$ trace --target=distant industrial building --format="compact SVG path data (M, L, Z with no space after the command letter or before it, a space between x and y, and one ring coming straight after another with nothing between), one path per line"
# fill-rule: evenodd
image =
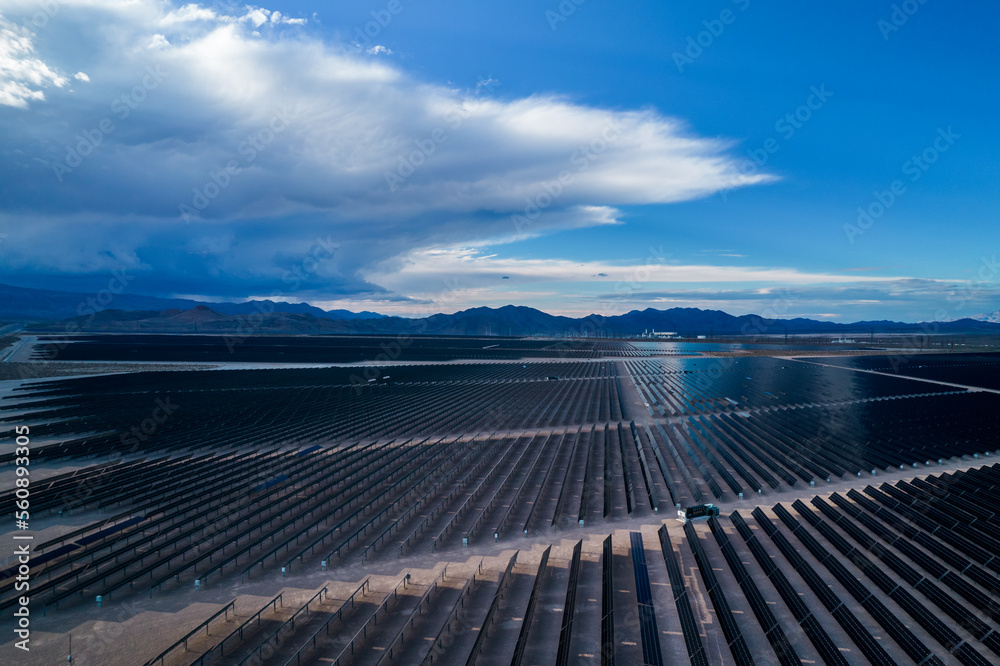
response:
M641 337L650 338L668 338L679 337L677 332L673 332L653 331L645 330Z

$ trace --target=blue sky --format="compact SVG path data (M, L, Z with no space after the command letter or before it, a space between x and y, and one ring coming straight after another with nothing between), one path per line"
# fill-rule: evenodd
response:
M341 3L271 2L267 4L4 0L0 13L0 282L95 292L124 271L131 292L221 300L265 297L412 316L514 302L572 316L646 308L697 307L844 321L949 319L998 309L998 89L994 34L1000 7L990 4L844 2L829 6L725 0L707 3L571 2L456 3L409 0Z

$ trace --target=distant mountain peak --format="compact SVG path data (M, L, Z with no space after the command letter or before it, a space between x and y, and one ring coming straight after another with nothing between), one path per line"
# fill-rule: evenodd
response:
M660 310L650 307L620 315L594 315L578 318L550 314L529 306L508 304L495 308L480 306L449 314L440 313L423 319L409 319L362 312L326 311L306 303L295 304L254 301L243 303L213 303L125 294L115 295L110 308L99 311L79 311L86 294L29 289L0 285L0 320L44 320L36 329L63 330L72 323L79 330L122 330L219 332L245 330L247 316L269 313L253 329L258 332L334 333L355 334L401 334L551 336L637 336L648 330L675 331L683 336L704 335L749 335L814 334L921 333L927 325L886 321L865 321L846 324L800 318L770 319L754 314L735 316L720 310L688 307ZM936 323L940 333L1000 332L1000 312L978 318Z
M147 311L174 315L203 307L216 314L229 315L250 315L264 312L306 314L329 320L376 319L384 316L373 312L356 313L346 310L324 310L306 303L287 303L268 300L237 303L229 302L219 302L207 303L189 299L167 298L125 293L116 294L104 310ZM0 319L60 320L82 315L94 315L98 311L86 304L93 294L37 289L0 284ZM194 314L202 316L208 314L201 310Z
M972 316L971 319L978 321L993 323L1000 323L1000 310L990 313L986 313Z

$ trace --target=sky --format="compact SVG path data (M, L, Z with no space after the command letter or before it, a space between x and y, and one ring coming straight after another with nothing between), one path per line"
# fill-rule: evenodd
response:
M226 302L260 298L410 316L513 303L571 316L686 307L829 320L946 320L1000 310L1000 182L996 3L846 1L833 4L723 0L696 3L577 0L492 3L407 0L187 4L166 0L0 0L0 283L92 293L105 290Z

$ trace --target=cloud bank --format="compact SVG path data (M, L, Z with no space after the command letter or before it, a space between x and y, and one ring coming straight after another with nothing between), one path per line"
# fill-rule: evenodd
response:
M554 93L506 99L500 82L491 78L462 89L421 80L409 74L385 47L362 48L332 41L309 20L250 5L232 9L159 1L64 0L50 5L10 0L0 14L0 171L0 230L6 233L0 277L96 280L116 269L135 271L137 292L235 298L275 293L322 301L353 300L377 308L380 303L433 303L449 275L461 273L479 289L491 289L484 281L505 276L536 284L620 279L636 269L618 265L489 259L481 248L561 231L622 223L619 206L685 202L729 188L770 182L768 174L742 175L730 141L696 136L682 121L650 109L607 109L583 105ZM776 268L705 266L657 266L648 279L654 282L745 282L844 283L843 277ZM319 242L337 246L333 256L303 272L291 295L285 278Z

